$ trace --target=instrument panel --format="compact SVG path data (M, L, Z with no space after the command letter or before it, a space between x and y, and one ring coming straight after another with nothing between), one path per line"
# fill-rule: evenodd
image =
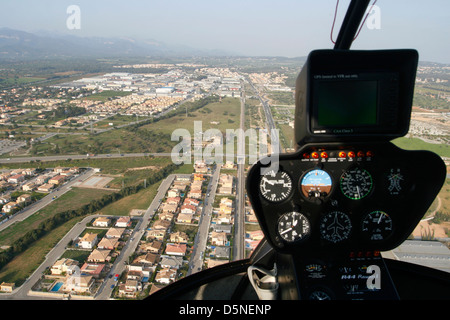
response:
M439 189L435 190L442 173L442 160L434 154L424 151L405 151L388 142L377 144L354 144L342 145L338 143L315 145L307 145L293 154L281 154L275 170L271 170L259 163L255 164L250 171L247 180L247 192L263 231L271 244L280 252L290 252L297 249L314 250L320 249L329 250L389 250L404 241L413 230L433 200ZM427 170L422 170L425 162Z

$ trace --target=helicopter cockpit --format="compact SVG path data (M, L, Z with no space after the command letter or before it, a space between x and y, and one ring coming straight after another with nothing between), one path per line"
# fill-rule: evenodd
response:
M334 49L312 51L297 79L296 89L295 138L298 146L294 153L273 155L254 164L247 175L246 190L265 237L249 259L233 262L197 273L156 292L148 299L251 299L308 300L441 299L449 296L450 279L447 273L420 266L384 258L380 252L395 248L407 239L435 198L445 181L446 167L441 158L430 151L405 151L389 142L408 133L418 57L417 51L412 49L390 50L350 50L350 46L369 2L352 0Z

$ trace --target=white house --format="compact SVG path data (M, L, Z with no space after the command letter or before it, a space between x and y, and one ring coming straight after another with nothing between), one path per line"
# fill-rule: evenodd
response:
M78 245L78 247L80 247L84 249L93 249L97 242L98 241L97 234L91 233L87 233L79 240Z
M125 217L120 217L116 222L115 227L120 227L124 228L132 226L131 225L131 219L132 218L128 217L123 216Z

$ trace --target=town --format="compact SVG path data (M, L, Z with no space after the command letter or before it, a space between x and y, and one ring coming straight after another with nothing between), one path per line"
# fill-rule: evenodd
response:
M63 78L46 84L29 82L25 85L2 88L0 92L0 149L1 153L0 198L0 243L5 259L0 270L0 297L62 299L142 299L165 286L187 276L218 265L249 257L264 236L242 186L251 163L247 160L239 161L238 155L243 149L247 155L254 142L237 141L233 158L221 163L208 163L199 159L174 164L170 156L177 141L169 140L175 129L185 128L191 134L196 121L202 121L202 134L211 129L224 133L228 130L259 130L266 133L273 129L279 130L280 148L283 152L293 152L295 144L293 130L295 104L293 95L298 65L275 66L269 71L244 70L239 67L216 67L203 63L155 63L118 64L107 72ZM426 65L420 68L410 131L398 144L405 147L429 148L437 152L449 164L448 135L449 100L445 88L448 71L447 67ZM448 189L444 188L437 207L443 213L439 222L425 222L414 233L415 238L429 237L431 225L435 239L448 239ZM24 256L38 242L46 244L46 248L29 267L18 272L10 256ZM47 233L37 235L32 232L39 223ZM203 150L210 141L200 139L201 143L193 147ZM31 247L19 246L23 241L25 236ZM35 225L27 224L35 218Z
M193 174L170 175L163 184L168 186L162 193L162 198L155 197L148 210L131 210L129 216L108 216L88 217L77 237L61 240L68 241L64 248L64 253L51 264L32 287L28 295L36 296L68 298L76 297L93 298L109 290L112 298L141 298L187 275L221 264L229 262L232 258L232 244L234 240L234 225L236 217L236 165L228 163L221 167L212 167L202 163L195 163ZM245 207L245 222L249 227L245 237L246 256L250 255L263 236L248 201ZM37 176L35 180L46 178L49 184L64 183L57 178L68 172L73 172L76 168L63 168L59 167L51 172ZM14 292L15 284L2 282L1 291ZM137 243L126 259L122 253L136 239ZM198 246L200 236L207 239L203 249ZM119 273L117 264L123 260L125 268ZM16 172L11 172L10 178L18 179ZM217 184L212 184L213 174L218 178ZM89 184L93 176L86 179L83 183ZM32 183L22 181L22 188ZM206 234L202 235L200 229L206 229ZM108 281L113 281L111 285L105 286Z

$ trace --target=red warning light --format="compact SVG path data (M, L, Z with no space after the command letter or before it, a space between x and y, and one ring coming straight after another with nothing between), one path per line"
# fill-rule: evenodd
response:
M311 156L307 153L304 153L303 156L304 159L309 159L310 157Z
M355 152L351 151L348 152L348 157L353 158L355 158L356 155Z
M360 157L364 157L365 155L366 154L362 151L358 151L357 156Z
M346 157L346 153L342 151L340 152L339 153L339 157L341 158L345 158Z
M373 157L373 155L374 155L372 151L367 151L366 156L369 157Z
M322 157L320 158L328 158L328 154L325 152L321 152L320 156Z
M311 158L318 159L319 157L319 153L317 152L312 152L311 156L313 157Z

